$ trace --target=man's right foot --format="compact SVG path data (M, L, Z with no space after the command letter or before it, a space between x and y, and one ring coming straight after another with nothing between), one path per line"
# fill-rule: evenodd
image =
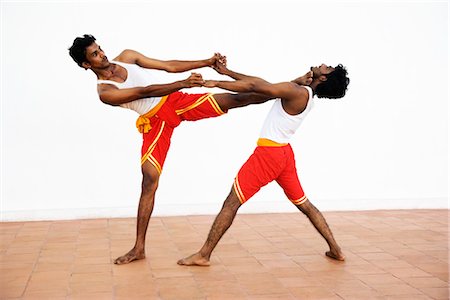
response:
M145 259L145 255L144 251L139 251L134 249L136 248L134 248L131 250L126 254L117 258L114 262L114 263L118 265L127 264L135 260Z
M340 251L334 250L330 250L325 253L327 257L340 261L345 261L345 255L339 250Z
M194 254L189 256L185 258L181 259L177 262L179 265L194 266L208 266L210 265L210 261L204 257L199 254L200 253L196 253Z

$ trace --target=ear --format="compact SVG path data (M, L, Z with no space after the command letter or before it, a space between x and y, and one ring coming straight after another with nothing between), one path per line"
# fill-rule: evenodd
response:
M319 78L320 81L327 81L327 77L324 75L320 75Z
M91 68L91 65L87 62L82 62L81 66L86 70Z

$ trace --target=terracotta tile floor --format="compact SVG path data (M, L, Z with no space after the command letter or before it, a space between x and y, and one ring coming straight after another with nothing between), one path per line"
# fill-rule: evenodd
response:
M449 299L449 210L391 210L389 211L329 212L323 213L348 259L343 264L325 258L326 243L301 213L239 215L214 252L211 267L182 267L175 264L178 259L194 252L201 246L215 216L154 217L151 221L147 239L147 259L121 266L111 264L113 259L129 250L134 243L135 219L106 219L62 221L0 223L0 299L301 299Z

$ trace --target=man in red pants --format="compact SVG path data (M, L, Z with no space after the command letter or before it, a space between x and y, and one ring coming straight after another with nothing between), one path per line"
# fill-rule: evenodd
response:
M109 105L118 106L134 110L140 115L136 123L138 130L143 134L142 157L142 172L143 176L142 189L138 210L136 243L129 252L115 260L115 264L125 264L145 257L145 238L148 225L153 209L155 193L166 156L170 146L170 142L173 131L183 120L190 121L219 116L225 113L230 109L268 101L271 97L254 93L236 94L231 93L211 94L188 94L180 92L179 89L202 86L205 82L200 74L192 73L187 79L170 83L164 83L159 79L160 71L175 72L182 72L198 68L214 66L217 62L226 63L226 57L216 53L209 59L194 61L181 61L175 60L163 61L147 57L133 50L125 50L111 62L107 57L92 35L85 35L75 39L69 50L69 54L80 67L93 71L98 80L98 93L101 101ZM308 72L304 79L307 84L310 76Z
M262 187L274 180L282 187L288 199L301 211L306 215L328 244L330 249L326 254L330 258L342 261L345 258L322 214L308 199L303 190L298 177L293 152L289 142L291 138L313 106L313 96L315 95L320 98L340 98L344 96L349 82L345 68L341 64L334 68L323 64L319 67L312 67L313 76L311 86L305 86L301 77L289 82L272 84L260 78L248 76L231 71L217 61L215 69L221 74L228 75L236 81L206 81L204 86L220 88L238 92L255 92L265 94L276 99L271 110L266 118L255 151L241 168L234 180L233 186L213 224L207 239L202 248L198 252L178 261L179 265L190 265L209 266L212 252L223 235L231 225L240 206L250 199Z

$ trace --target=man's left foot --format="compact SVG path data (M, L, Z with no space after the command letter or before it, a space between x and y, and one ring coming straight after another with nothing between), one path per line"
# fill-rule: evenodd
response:
M117 258L114 262L114 264L120 265L125 264L127 264L133 261L143 259L145 258L145 254L144 251L139 251L134 248L131 250L126 254Z
M324 254L326 254L326 256L335 260L341 261L345 261L345 257L341 251L328 251Z
M208 266L211 264L210 263L209 259L207 259L199 254L200 253L196 253L194 254L189 256L185 258L181 259L177 262L179 265L194 266Z

